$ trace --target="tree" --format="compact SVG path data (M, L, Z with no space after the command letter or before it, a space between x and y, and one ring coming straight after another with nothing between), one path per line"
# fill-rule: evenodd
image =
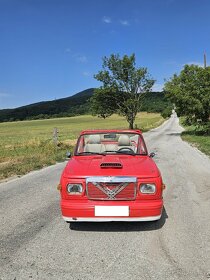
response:
M133 54L130 56L124 55L121 59L119 55L112 54L110 57L104 57L103 60L102 69L93 77L104 84L98 89L96 89L94 94L91 100L91 106L93 114L97 115L100 117L106 118L114 113L117 113L125 117L129 124L129 128L133 129L135 118L140 108L140 103L141 99L146 93L150 91L154 83L154 80L150 78L148 73L147 68L136 68L135 55Z
M167 93L167 95L176 106L178 113L187 117L186 119L188 124L200 124L204 125L208 123L210 115L210 67L203 68L196 65L185 65L183 70L181 71L179 75L175 75L168 81L164 84L164 89Z

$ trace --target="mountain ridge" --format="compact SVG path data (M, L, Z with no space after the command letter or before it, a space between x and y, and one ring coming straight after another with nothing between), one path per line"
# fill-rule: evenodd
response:
M67 117L89 113L90 113L89 99L93 94L95 88L89 88L79 92L71 96L49 101L43 101L26 105L12 109L4 109L0 110L0 122L17 121L22 120L43 119L57 117ZM142 103L141 110L151 112L161 112L168 106L168 102L165 96L164 92L149 92L145 97Z
M50 118L53 116L58 117L71 116L79 114L84 114L87 110L87 102L94 92L94 88L91 88L84 90L75 94L71 96L58 99L55 100L43 101L26 105L12 109L4 109L0 110L0 122L36 119L46 118Z

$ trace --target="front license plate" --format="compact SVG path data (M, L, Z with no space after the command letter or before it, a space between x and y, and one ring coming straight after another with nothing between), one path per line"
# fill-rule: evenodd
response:
M95 206L95 216L111 217L115 216L116 217L129 216L129 206Z

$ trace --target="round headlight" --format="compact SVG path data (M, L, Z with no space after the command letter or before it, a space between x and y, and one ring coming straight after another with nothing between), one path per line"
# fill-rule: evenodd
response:
M156 188L155 184L143 183L145 184L141 184L140 187L140 192L144 194L154 194L156 190Z
M82 185L83 184L68 184L67 187L67 192L71 194L78 194L82 193L83 190Z

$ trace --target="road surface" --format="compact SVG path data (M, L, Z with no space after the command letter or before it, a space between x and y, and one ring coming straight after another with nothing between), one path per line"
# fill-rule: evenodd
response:
M166 280L175 279L193 279L200 280L210 278L210 160L200 152L181 140L180 135L182 129L179 125L178 119L175 115L160 127L145 134L145 138L150 151L154 151L158 154L155 159L161 171L167 188L164 194L165 208L162 219L155 223L150 222L138 223L94 223L75 225L73 230L62 220L59 207L59 194L56 188L60 175L65 163L58 164L5 183L0 184L0 279L18 280L31 279L116 279L143 279L147 280L154 279Z

